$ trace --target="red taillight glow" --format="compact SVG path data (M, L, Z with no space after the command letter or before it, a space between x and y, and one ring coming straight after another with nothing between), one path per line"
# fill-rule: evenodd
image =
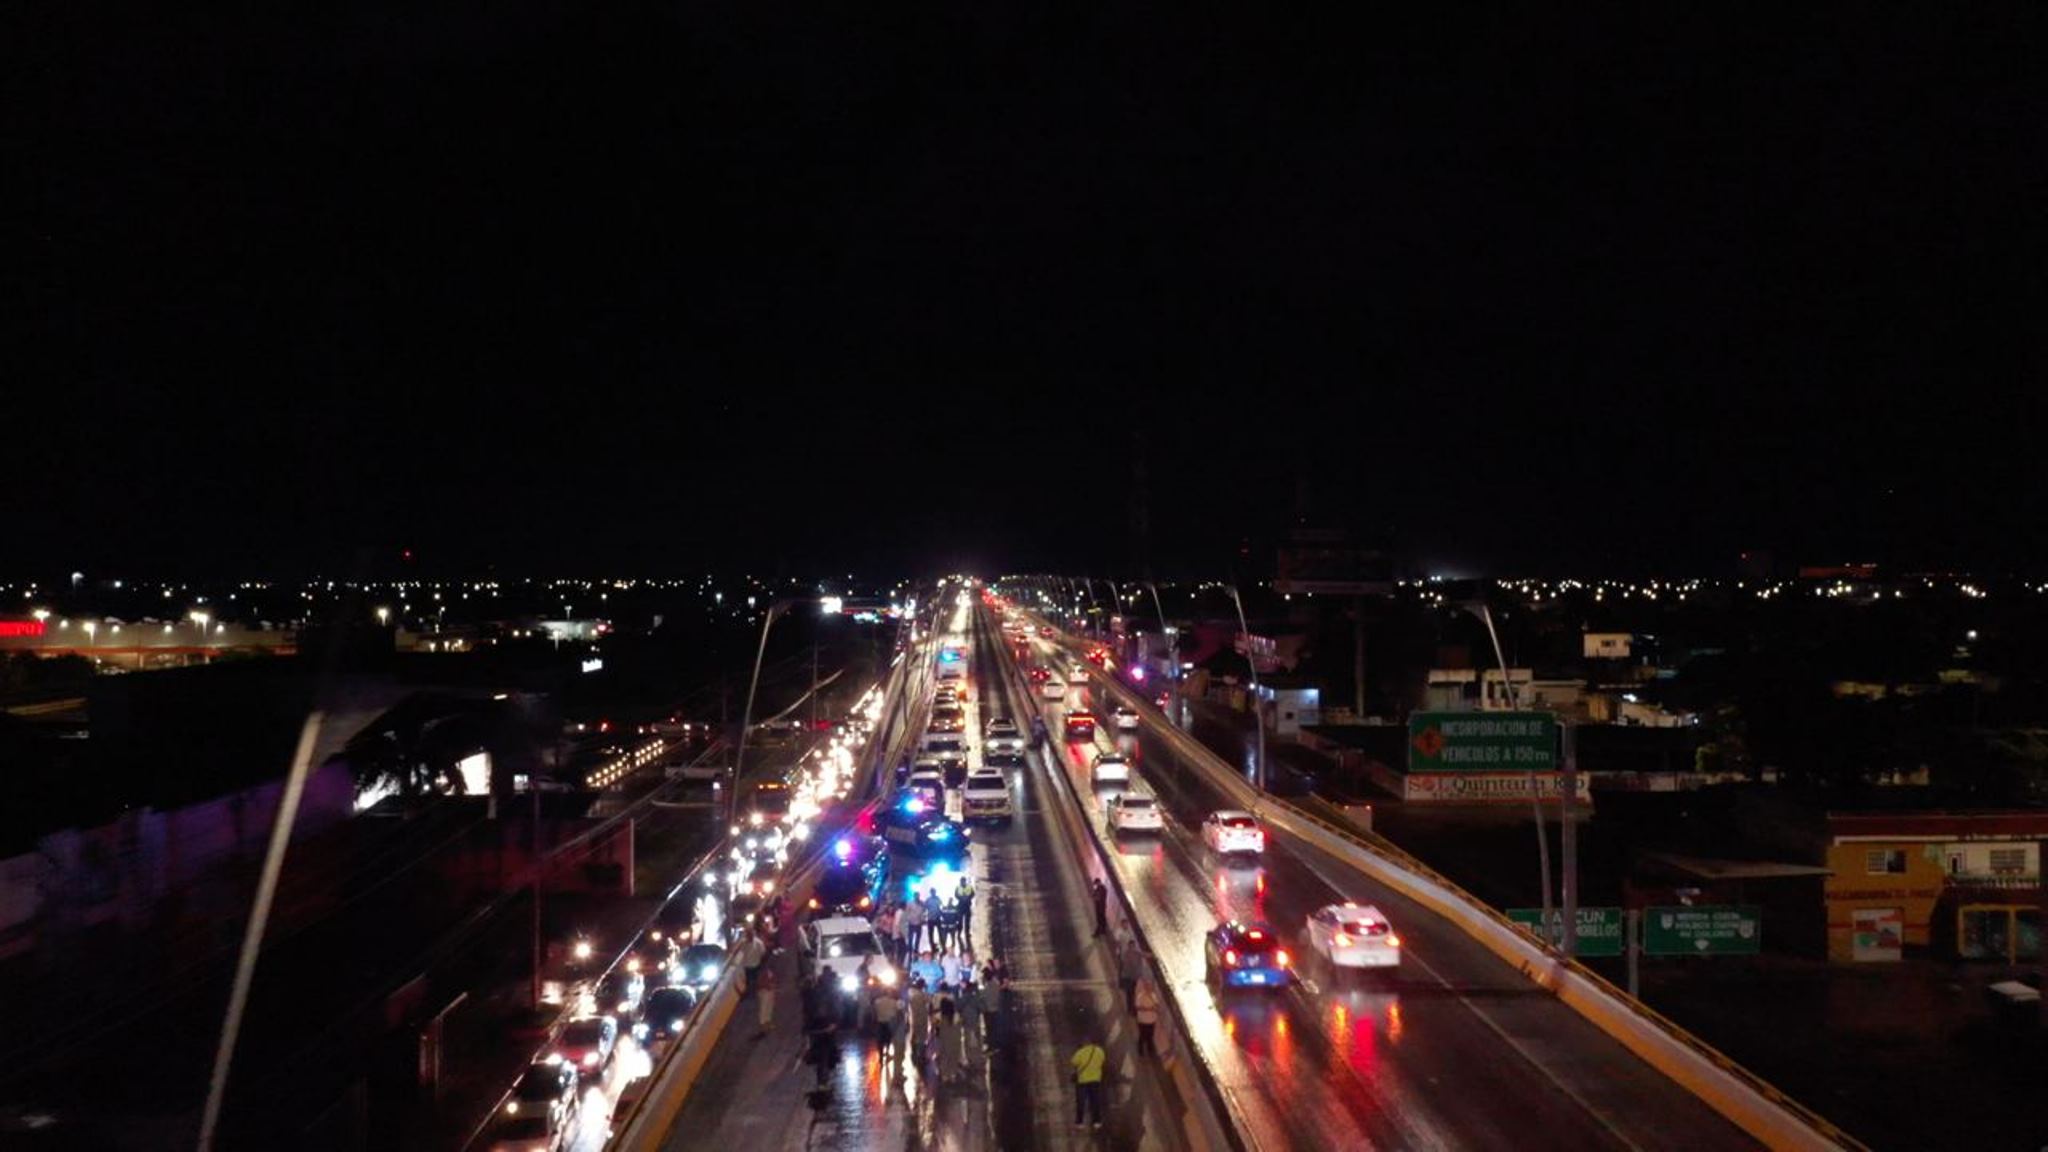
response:
M585 1065L593 1065L597 1063L598 1054L594 1051L584 1053L582 1061Z
M1234 949L1227 949L1224 954L1226 964L1230 966L1237 966L1239 962L1239 957Z
M1343 933L1339 933L1335 935L1333 942L1337 947L1348 947L1352 945L1353 939L1348 935Z
M814 909L818 908L820 906L817 898L814 897L808 900L808 907Z
M1284 950L1277 951L1277 962L1279 967L1288 967L1290 963L1290 958L1288 953Z
M866 896L862 896L857 905L862 908L866 908L870 906L871 902L870 898Z
M1389 935L1386 939L1387 946L1397 948L1401 946L1401 942L1399 936Z

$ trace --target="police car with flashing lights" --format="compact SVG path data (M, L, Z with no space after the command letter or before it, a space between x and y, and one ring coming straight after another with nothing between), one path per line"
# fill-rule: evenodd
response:
M965 826L946 817L941 805L930 800L924 795L906 790L880 816L883 840L893 849L920 855L954 855L966 852L968 835Z
M805 918L810 919L850 916L871 917L878 908L890 871L888 854L875 841L849 834L834 841L826 856L823 869L805 906Z

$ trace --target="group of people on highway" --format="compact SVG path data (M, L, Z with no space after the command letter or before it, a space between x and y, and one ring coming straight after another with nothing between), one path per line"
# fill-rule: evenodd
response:
M852 1038L871 1044L898 1081L912 1065L946 1083L962 1080L971 1059L1008 1047L1012 1008L1009 976L993 959L977 972L971 960L947 953L948 967L925 953L906 965L908 980L901 986L868 980L869 965L864 961L855 976L855 993L842 995L831 972L823 971L801 988L807 1044L806 1060L812 1064L818 1086L823 1088L839 1055L841 1040Z
M952 899L942 901L935 890L927 888L908 901L887 900L873 918L874 927L893 959L900 963L925 951L941 954L967 951L972 929L975 891L971 878L962 877Z

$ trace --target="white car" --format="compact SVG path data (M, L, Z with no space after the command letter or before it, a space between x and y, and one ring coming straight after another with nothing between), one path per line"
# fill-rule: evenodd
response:
M1110 713L1113 724L1118 730L1129 731L1138 729L1140 725L1139 713L1124 705L1119 704L1112 707Z
M898 978L895 968L888 961L880 941L870 922L862 917L825 917L804 925L800 934L800 969L807 978L814 978L820 970L832 973L842 994L857 991L857 977L862 964L866 962L869 981L885 986L894 986Z
M1265 847L1265 833L1257 818L1248 812L1237 810L1221 810L1211 813L1203 822L1202 833L1204 842L1212 850L1221 854L1247 853L1262 854Z
M1108 830L1112 836L1127 832L1158 832L1164 830L1161 811L1154 797L1145 793L1126 792L1112 796L1106 806Z
M1325 906L1307 917L1306 924L1310 945L1332 965L1339 968L1381 968L1399 966L1401 958L1401 941L1384 915L1376 906L1348 903Z
M995 717L985 724L984 753L1022 753L1026 748L1026 740L1014 721L1006 717Z
M1052 677L1043 682L1040 686L1041 697L1046 700L1061 701L1066 697L1067 685L1057 677Z
M1130 763L1122 754L1111 752L1098 752L1093 759L1091 770L1091 781L1097 785L1112 783L1128 785L1131 777Z
M1069 684L1081 685L1087 683L1089 678L1085 666L1077 664L1070 667L1066 677Z

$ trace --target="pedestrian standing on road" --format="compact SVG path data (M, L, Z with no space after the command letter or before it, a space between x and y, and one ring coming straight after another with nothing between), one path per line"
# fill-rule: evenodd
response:
M901 1002L893 988L883 986L877 994L872 1007L874 1030L878 1054L885 1060L889 1058L893 1048L895 1058L900 1061L902 1053L902 1038L899 1026L902 1009Z
M1013 1023L1016 993L1011 987L1007 976L1003 976L994 991L986 1012L987 1044L992 1059L1008 1053L1015 1031Z
M818 983L814 980L807 980L799 977L798 984L800 996L800 1009L803 1026L808 1030L812 1022L819 1014L821 1010L818 1001Z
M906 927L905 940L907 949L914 954L924 948L923 933L925 911L922 903L914 899L903 909L903 919Z
M895 952L894 929L894 909L885 903L875 916L873 923L876 933L883 943L886 955L893 961L899 960Z
M945 953L940 961L942 970L942 984L948 986L957 985L961 977L962 965L961 959L958 953L950 950Z
M1147 977L1140 980L1136 988L1133 1010L1138 1032L1137 1052L1141 1055L1157 1055L1154 1037L1155 1029L1159 1019L1160 999L1151 979Z
M944 980L943 968L933 957L929 951L923 953L911 965L912 971L924 984L927 989L934 988Z
M963 1047L962 1026L953 1000L949 996L941 1001L935 1025L936 1045L939 1075L945 1081L957 1081L962 1077Z
M1074 1053L1070 1061L1076 1093L1076 1128L1085 1127L1091 1118L1095 1129L1103 1128L1104 1104L1104 1075L1106 1070L1107 1054L1103 1047L1092 1039L1087 1039Z
M1142 951L1134 934L1126 933L1121 935L1117 955L1118 980L1128 1012L1135 1009L1134 993L1142 970Z
M758 971L766 955L767 949L758 932L750 928L744 936L740 948L740 958L744 973L743 992L747 995L753 995L757 979Z
M971 941L974 893L974 888L971 879L963 879L955 899L960 912L960 931L964 941ZM963 948L971 945L964 942Z
M809 1024L807 1059L813 1065L817 1087L821 1089L826 1086L832 1067L837 1058L837 1036L835 1024L831 1013L825 1012Z
M764 965L759 971L758 1010L758 1020L757 1037L767 1035L772 1025L777 990L779 981L773 965Z
M920 979L913 982L909 1000L909 1031L913 1062L921 1068L925 1065L925 1045L930 1017L930 999L924 980Z
M1095 920L1093 935L1098 938L1103 936L1107 933L1106 910L1107 889L1100 878L1091 879L1090 891Z
M943 909L938 895L935 889L927 889L923 894L922 901L924 908L923 920L927 927L937 922Z
M961 986L955 1001L961 1021L963 1032L970 1048L979 1050L984 1047L982 1032L982 1011L980 989L972 979L967 979Z

